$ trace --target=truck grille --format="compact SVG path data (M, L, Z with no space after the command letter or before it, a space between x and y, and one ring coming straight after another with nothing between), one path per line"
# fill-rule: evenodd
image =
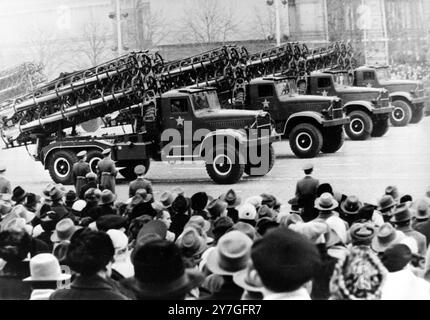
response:
M333 109L333 119L340 119L344 117L343 109Z
M215 121L209 122L208 126L211 130L224 129L242 129L252 124L251 121L247 120L226 120L222 121Z

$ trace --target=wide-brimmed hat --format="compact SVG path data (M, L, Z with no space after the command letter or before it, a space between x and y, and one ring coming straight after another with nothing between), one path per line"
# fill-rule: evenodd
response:
M400 195L397 186L388 186L385 190L385 195L390 195L396 202L400 199Z
M174 200L173 195L171 192L167 191L165 192L163 192L160 197L160 201L164 207L165 208L167 208L171 206Z
M172 208L177 212L180 213L184 213L188 211L190 207L190 200L182 195L178 195L175 199L172 204Z
M321 237L322 236L328 232L329 232L329 226L325 223L322 221L310 221L306 223L300 223L292 224L288 227L292 230L304 235L310 240L314 243L318 243L317 242Z
M151 220L143 225L141 229L138 234L137 239L144 236L148 234L157 234L161 239L165 239L167 232L167 226L162 221L156 220Z
M188 226L190 227L185 227L183 231L179 236L175 243L181 251L184 256L189 257L201 254L207 249L206 239L199 234L195 228Z
M149 298L147 299L162 297L166 298L183 296L192 289L199 286L203 282L204 278L200 272L193 270L185 269L180 250L176 245L165 240L154 240L141 247L136 250L133 261L135 272L134 290L140 299Z
M109 214L107 215L103 215L98 218L97 219L95 223L97 230L104 231L106 232L107 230L114 229L118 229L125 228L127 223L127 218L119 215L113 214Z
M245 200L245 204L246 203L252 204L257 210L262 204L263 198L260 196L253 196L248 198Z
M148 193L146 189L138 189L136 192L135 196L132 199L132 203L136 203L137 204L143 201L144 202L148 202L152 200L153 198L152 194ZM138 198L139 197L141 198Z
M237 196L236 192L232 189L229 189L226 194L221 195L220 200L221 200L227 203L228 206L226 207L230 208L234 208L241 204L241 198Z
M13 208L11 212L12 215L15 215L21 218L25 219L26 223L30 223L35 217L35 213L32 212L26 209L24 205L18 205L14 207Z
M77 201L73 203L72 208L73 211L80 212L85 208L87 204L85 200L77 200Z
M302 168L303 171L309 171L314 169L314 165L311 163L306 163Z
M403 232L396 230L390 223L386 223L380 227L375 236L372 240L371 246L374 251L379 252L383 252L389 247L402 241L405 236Z
M255 228L249 224L247 223L242 222L238 221L232 228L232 230L236 230L242 232L248 236L251 240L255 240L257 237L257 232Z
M420 221L421 220L426 220L430 218L430 210L429 203L424 199L422 199L418 201L416 207L415 216L416 220Z
M176 197L180 195L185 197L185 192L183 188L181 187L176 187L171 191L175 199L176 199Z
M347 214L348 215L354 215L358 214L359 210L363 207L363 203L359 201L358 197L354 196L349 196L345 201L341 203L340 207L343 213Z
M379 201L378 206L378 210L383 211L390 209L396 206L397 204L393 197L389 195L384 195Z
M145 166L141 165L137 165L134 169L135 174L138 175L142 175L146 173L146 169Z
M259 277L257 272L252 266L252 262L250 262L247 268L243 270L236 272L233 276L233 280L235 284L236 284L240 287L249 292L263 292L264 290L264 286L261 281L260 277Z
M399 204L401 205L397 206L393 214L393 218L390 220L394 223L400 223L404 222L409 221L412 219L412 214L409 208L406 204Z
M250 257L250 251L253 243L251 239L242 232L234 230L226 233L219 239L216 248L210 252L207 258L206 266L213 274L224 275L233 275L237 272L246 268Z
M244 204L238 208L238 219L241 220L249 220L256 221L257 217L257 213L256 208L255 206L249 203L246 203Z
M338 203L330 193L325 193L315 200L315 204L314 207L319 210L322 211L331 211L337 208L339 204Z
M276 209L276 208L281 206L281 204L274 195L263 193L262 195L261 193L262 200L261 204L262 206L266 205L268 207L272 209Z
M369 247L371 243L376 234L377 229L376 229L374 225L370 223L355 223L357 224L353 224L349 230L349 235L353 244L368 245Z
M25 207L33 207L39 203L40 203L41 198L40 196L33 193L28 193L26 199Z
M18 186L13 190L12 195L12 200L16 202L20 202L26 198L27 194L27 193L22 187Z
M208 204L209 199L207 193L205 192L197 192L199 193L195 193L191 198L191 208L194 210L200 211L205 209Z
M51 281L62 281L71 279L71 274L62 273L59 261L53 254L47 253L42 253L32 257L29 264L30 268L30 272L31 276L22 280L25 281L40 282Z
M358 212L355 218L352 222L359 221L371 221L373 217L374 212L376 208L376 206L371 204L367 204L365 202Z
M188 224L196 224L200 226L206 233L210 230L211 226L211 223L203 218L202 216L198 215L193 215L195 216L191 216L187 223Z
M97 174L93 173L94 172L90 172L86 174L85 177L87 180L96 180L97 178Z
M47 194L45 194L45 197L50 200L55 202L62 199L64 195L64 193L61 187L62 186L52 185L51 184L51 188L47 190Z
M117 197L116 196L111 190L107 189L106 189L104 190L103 190L100 197L101 201L101 204L110 204L114 203Z
M51 241L55 243L55 242L59 242L63 241L70 240L70 239L78 228L70 218L65 218L67 219L63 219L57 223L55 229L50 238Z
M218 199L214 199L208 204L207 209L209 213L210 213L212 217L218 217L227 209L228 205L226 202Z
M84 151L80 151L79 154L78 152L76 156L80 159L84 158L87 154L87 151L83 150Z
M257 213L258 219L266 217L273 219L274 218L277 216L277 212L276 212L268 206L264 204L259 209Z

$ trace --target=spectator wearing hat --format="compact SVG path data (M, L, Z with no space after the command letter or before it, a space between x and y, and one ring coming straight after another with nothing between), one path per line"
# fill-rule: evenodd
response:
M149 215L155 217L156 213L157 213L153 206L152 207L153 198L152 194L147 193L146 189L138 189L136 193L131 200L128 211L129 211L128 217L130 221L142 215Z
M227 216L228 216L232 219L234 223L238 222L238 212L237 208L241 203L241 198L237 196L236 192L232 189L230 189L224 194L219 199L227 203Z
M362 223L366 222L370 222L376 226L376 227L380 227L384 224L384 220L381 214L377 211L376 210L377 207L371 204L367 204L365 202L358 212L356 219L353 220L352 224L359 222Z
M288 201L288 203L290 206L290 211L288 211L292 214L296 214L301 215L302 213L302 211L299 205L299 202L297 197L294 197Z
M72 209L73 205L78 199L76 192L72 190L70 190L66 193L65 198L65 205L66 209L70 212L72 212Z
M192 269L186 269L182 259L180 250L174 243L164 240L153 240L138 248L132 258L132 262L134 266L134 277L123 280L122 283L126 288L131 290L134 294L135 299L140 300L184 300L189 292L200 285L204 279L201 273Z
M257 211L259 211L258 210L262 204L263 198L260 196L254 196L247 198L244 203L245 204L250 204L254 206Z
M207 249L207 245L206 240L197 230L194 226L187 226L175 242L181 252L184 262L186 268L197 268L198 264L200 263L203 252Z
M61 220L60 220L57 224L54 231L51 235L50 240L52 244L53 242L53 252L55 252L56 247L64 243L70 244L70 240L73 235L78 229L72 220L68 218L65 219Z
M72 171L72 180L75 187L76 194L79 195L83 186L87 183L86 179L86 175L91 171L89 164L86 162L87 158L87 151L83 150L85 151L81 151L77 154L78 160L78 162L73 164Z
M307 222L315 218L316 214L314 211L314 202L317 197L317 191L319 184L319 180L312 177L313 170L314 168L312 164L306 164L303 168L304 174L305 172L305 177L297 182L295 195L298 200L300 207L303 208L303 213L302 217L305 222Z
M375 237L372 239L371 248L376 252L381 254L390 247L394 245L399 243L406 237L402 231L396 230L390 223L386 223L380 227L377 232Z
M71 278L71 274L62 273L59 261L55 256L49 253L43 253L35 256L31 259L29 264L30 268L30 276L22 280L30 285L32 289L30 300L49 300L50 295L57 289L59 284L63 283L64 287Z
M6 170L6 166L2 165L0 165L0 194L11 194L12 192L11 184L9 180L6 178L5 173L7 169Z
M102 191L100 198L100 203L101 201L100 208L100 212L104 215L116 215L117 211L115 206L115 202L117 198L117 196L107 189L106 189ZM95 220L96 220L100 217L95 217L94 221Z
M277 228L280 225L273 219L268 217L264 217L257 220L256 228L257 232L260 236L264 236L269 230Z
M96 223L90 225L90 227L96 227L93 229L100 231L107 232L107 231L112 229L119 230L125 232L127 225L127 221L126 217L121 216L114 214L111 214L107 215L103 215L98 218L95 222Z
M218 199L214 199L208 204L207 209L210 215L210 219L212 223L217 219L220 217L224 217L227 216L227 209L228 205L225 201Z
M266 206L277 213L279 213L281 205L281 204L277 199L276 197L270 194L263 193L262 195L261 193L262 200L261 204L262 206Z
M366 246L370 247L373 239L376 235L377 228L376 230L376 228L372 223L369 222L365 223L357 223L353 224L349 230L349 236L351 240L351 245L354 246Z
M385 195L388 195L392 197L396 203L397 204L401 203L400 202L400 195L397 186L387 186L385 190Z
M310 300L310 296L309 292L305 287L315 276L321 262L319 253L314 243L302 235L285 227L281 227L267 233L267 234L253 244L251 254L252 262L264 288L263 292L264 300Z
M388 222L392 219L393 215L393 213L397 205L396 201L395 201L391 195L384 195L380 200L378 206L378 210L380 211L383 218L384 222Z
M243 232L246 235L253 241L257 239L257 232L255 228L249 224L242 222L237 222L232 228L232 230L235 230Z
M169 211L169 212L172 217L175 213L175 212L172 207L172 206L174 199L173 195L171 192L167 191L161 194L159 201L162 205L165 210Z
M317 217L316 218L324 220L326 220L332 216L337 216L337 214L334 210L338 208L339 204L338 203L330 193L325 193L320 196L320 197L316 199L314 203L314 207L319 213ZM302 215L303 221L308 222L306 220Z
M358 214L360 210L363 206L363 203L355 196L348 196L345 201L340 204L340 210L341 212L340 217L347 222L350 227L355 221L356 221L360 218Z
M426 237L426 241L427 247L429 246L430 242L430 208L427 201L423 199L423 200L419 201L417 205L415 215L415 219L413 223L412 224L413 229L414 229L422 234Z
M110 157L111 153L111 149L107 149L102 152L104 158L98 162L97 167L97 173L99 182L100 190L109 189L115 195L116 178L118 171L116 168L115 163Z
M396 227L396 229L402 232L407 236L415 239L418 245L418 254L421 256L425 256L427 249L427 240L425 236L421 233L415 230L411 226L412 214L406 204L401 204L397 206L393 216L392 221Z
M336 300L380 300L382 295L382 289L388 272L376 255L369 247L364 246L352 247L347 256L338 262L336 266L330 283L331 299Z
M249 263L252 244L252 240L242 232L234 230L226 233L219 240L216 247L208 253L206 264L207 269L214 275L222 276L222 285L217 292L214 292L206 299L211 300L240 300L243 293L243 289L235 284L233 280L233 275L237 272L246 269Z
M141 165L139 165L135 167L134 171L137 177L136 179L129 184L129 198L131 198L135 195L137 190L142 189L146 189L147 193L153 195L153 191L151 182L143 177L145 177L146 170L145 166Z
M178 195L175 199L172 204L172 207L175 212L175 213L172 218L172 223L170 227L170 229L176 236L177 237L181 234L183 230L185 225L186 225L190 218L190 215L188 215L189 207L190 209L190 200L182 195Z
M204 192L199 192L194 194L191 198L191 202L192 216L201 216L205 219L208 220L210 219L210 215L206 208L207 208L209 199L208 195Z
M397 244L392 247L387 249L384 253L381 260L382 262L389 272L382 290L382 300L430 300L430 283L414 274L411 269L411 263L413 255L410 249L405 244Z
M255 206L249 203L244 203L238 210L238 221L241 222L249 224L254 227L256 226L257 218L257 211Z
M222 216L213 221L212 223L212 227L208 234L214 238L214 243L216 244L220 238L230 230L234 225L234 223L232 219L226 216Z
M79 199L85 199L85 194L90 188L98 189L97 178L97 174L96 174L92 172L90 172L85 175L86 180L86 184L82 186L78 195L79 197Z
M41 203L41 197L33 193L28 193L27 197L26 198L26 202L24 205L27 210L31 212L36 213L39 208Z
M86 191L85 196L86 206L82 209L81 214L80 226L88 226L91 222L95 221L93 217L98 217L104 214L102 213L99 205L101 197L101 191L98 189L91 188Z
M13 189L12 196L12 201L14 201L16 206L17 205L21 204L23 205L25 204L25 200L27 196L27 193L22 187L18 186L17 187Z
M31 288L28 283L21 282L23 279L29 276L29 263L25 259L29 256L31 244L31 236L24 231L10 231L0 231L0 258L4 260L6 263L0 271L0 300L29 300L31 293Z
M252 260L250 260L246 269L236 272L233 276L233 282L244 290L241 300L263 300L263 295L264 287L258 274L253 265Z
M114 257L115 251L112 241L108 235L104 232L82 229L75 233L72 237L67 253L67 259L69 266L77 275L71 284L70 289L58 289L50 296L50 300L123 300L127 299L120 291L119 286L116 282L110 279L112 262Z
M169 231L170 225L171 227L172 222L170 214L167 210L163 210L155 216L155 220L161 221L162 222L166 225L167 229L167 233L165 239L171 242L174 242L176 237L175 233Z
M62 215L57 212L47 209L49 211L41 211L40 218L40 225L42 229L42 232L35 238L37 239L44 242L49 247L49 251L52 252L53 248L53 243L51 239L52 235L55 230L56 226L61 220L65 218L65 215Z
M134 271L130 256L130 252L128 249L128 238L122 230L111 229L106 232L111 239L115 249L114 260L112 267L112 273L111 278L114 280L119 281L122 279L132 277L134 276Z

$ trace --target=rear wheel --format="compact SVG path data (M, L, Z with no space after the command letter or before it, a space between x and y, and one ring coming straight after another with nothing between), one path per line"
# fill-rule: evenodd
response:
M418 106L418 108L417 106L412 114L412 117L410 121L411 124L415 124L420 123L424 116L424 110L423 106Z
M118 168L119 167L124 167L118 171L124 177L126 181L132 181L136 179L136 175L134 172L134 170L137 165L141 165L145 166L146 170L146 174L149 170L150 166L150 159L143 159L145 160L137 161L130 161L121 163L117 163Z
M343 145L345 140L345 136L343 130L343 126L338 126L340 127L329 128L324 130L323 133L323 145L321 151L324 153L334 153L341 149Z
M350 112L348 115L350 118L350 123L345 125L345 129L346 133L351 140L366 140L370 138L373 130L373 122L371 118L367 113L363 111L358 110Z
M210 163L206 163L206 170L208 174L215 183L222 184L234 184L240 180L244 172L245 166L241 161L241 156L238 150L234 147L225 145L225 146L216 147L211 160Z
M393 126L398 127L402 127L406 126L410 123L412 116L412 110L408 102L407 102L403 100L397 100L393 101L393 103L394 109L390 117L390 121Z
M268 158L263 155L261 156L263 157L262 162L265 161L269 163L265 164L267 163L261 163L256 165L250 164L245 165L245 167L244 171L247 175L255 177L259 177L264 176L270 172L275 164L276 156L273 146L270 143L269 149ZM264 168L268 168L265 171ZM253 172L251 171L255 171L255 173Z
M72 172L73 164L77 162L78 159L75 153L71 151L62 150L58 150L53 153L49 158L47 165L48 170L51 177L55 183L60 183L64 185L69 185L73 184L72 176Z
M321 132L318 128L313 125L309 123L304 123L298 125L292 129L289 138L290 146L293 152L297 157L302 158L311 158L315 157L320 153L323 143L323 137Z
M389 128L389 119L387 116L387 118L382 120L378 120L374 122L374 128L372 132L372 137L381 137L385 135L388 132Z
M97 150L94 150L87 153L87 161L90 167L91 172L97 174L97 166L100 160L104 159L103 158L102 152Z

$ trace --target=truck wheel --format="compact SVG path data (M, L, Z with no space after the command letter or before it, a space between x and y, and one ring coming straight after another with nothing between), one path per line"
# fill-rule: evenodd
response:
M72 170L74 162L75 163L79 161L75 153L71 151L59 150L54 152L49 158L47 166L51 177L55 183L60 183L64 185L69 185L73 184L72 177Z
M374 128L372 132L372 137L381 137L385 135L388 132L389 128L389 120L387 117L386 119L380 120L374 122Z
M150 166L150 159L145 159L143 160L138 162L136 161L132 161L124 163L117 163L118 167L123 167L125 168L119 170L119 173L124 177L126 181L132 181L136 179L136 175L134 172L135 167L138 165L144 165L146 169L146 174L149 170Z
M339 150L340 150L343 145L345 140L345 136L343 130L343 126L339 126L341 127L336 127L327 129L323 131L323 145L321 151L324 153L329 153L327 154L335 153Z
M265 173L255 174L252 175L251 173L251 169L254 168L261 166L259 165L261 164L255 165L249 164L245 165L245 167L244 171L247 175L255 177L259 177L264 176L269 173L272 169L275 163L276 157L275 151L272 145L273 144L270 144L269 149L269 155L268 159L265 159L261 161L267 160L269 161L267 170Z
M308 123L303 123L305 124L300 124L293 128L290 134L289 138L290 146L293 152L297 157L302 158L312 158L318 155L321 150L323 142L323 139L321 131L313 125Z
M420 123L424 116L424 108L420 106L421 107L416 107L412 115L410 122L411 124L415 124Z
M402 100L396 100L392 102L394 109L391 115L390 116L390 121L393 126L398 127L402 127L406 126L410 123L412 116L412 111L410 105L406 101Z
M351 120L349 124L345 125L345 129L346 133L351 140L366 140L370 138L373 130L373 122L370 116L366 113L362 111L356 110L358 111L353 111L348 115Z
M240 153L236 148L228 146L220 146L222 147L217 147L213 153L213 157L211 163L206 163L206 170L208 174L215 183L222 184L233 184L239 181L244 173L245 165L240 163Z
M87 161L90 167L91 172L97 174L97 166L99 161L103 159L102 151L94 150L87 153Z

